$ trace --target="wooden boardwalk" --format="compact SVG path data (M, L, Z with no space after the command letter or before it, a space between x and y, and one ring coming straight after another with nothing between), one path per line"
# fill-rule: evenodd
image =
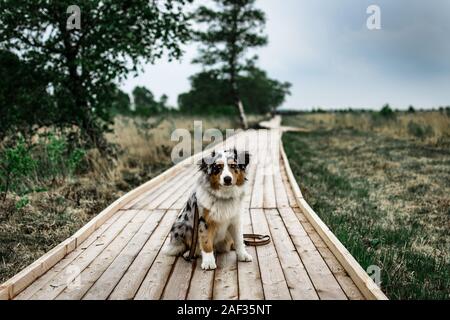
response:
M277 127L269 129L241 132L224 142L227 148L233 146L249 150L253 156L248 177L249 191L245 199L244 232L270 234L273 240L270 244L259 247L247 247L253 258L253 263L237 262L234 252L217 255L218 268L213 271L202 271L199 261L191 263L183 259L164 255L161 249L166 245L171 225L187 199L199 174L193 167L202 154L189 158L173 167L163 174L119 199L71 237L4 284L0 286L0 298L5 299L352 299L386 299L383 294L304 200L294 179L280 142L281 130Z

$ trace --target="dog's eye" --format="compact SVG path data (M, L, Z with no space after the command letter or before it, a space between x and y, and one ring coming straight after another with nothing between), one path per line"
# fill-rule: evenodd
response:
M216 174L220 173L221 169L219 166L215 165L213 165L211 169L212 174Z

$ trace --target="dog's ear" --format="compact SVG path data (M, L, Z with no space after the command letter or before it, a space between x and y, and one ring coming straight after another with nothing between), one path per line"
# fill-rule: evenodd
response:
M202 158L198 163L199 168L202 172L207 173L208 169L208 165L205 158Z
M250 162L250 153L247 151L237 152L236 150L236 161L240 168L245 170L249 164Z
M214 158L216 157L216 153L217 152L213 151L210 156L205 157L201 159L198 163L199 167L199 169L205 173L208 173L208 169L210 165L214 162Z

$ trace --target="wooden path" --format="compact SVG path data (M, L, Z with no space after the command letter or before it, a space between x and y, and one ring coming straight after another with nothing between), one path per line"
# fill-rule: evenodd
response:
M194 165L202 154L187 159L118 200L72 236L18 274L0 286L0 299L351 299L387 299L384 295L304 200L292 174L280 141L282 130L275 125L263 130L240 132L216 148L235 146L249 151L254 157L249 168L249 191L245 199L244 232L271 234L272 242L264 247L247 247L254 260L250 263L237 262L234 252L218 255L216 271L203 271L200 267L200 261L189 263L182 259L164 255L161 249L166 245L171 225L187 199L199 174Z

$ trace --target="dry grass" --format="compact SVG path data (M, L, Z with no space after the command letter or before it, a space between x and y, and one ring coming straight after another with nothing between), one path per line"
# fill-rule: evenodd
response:
M350 129L353 130L368 131L394 138L418 138L424 142L430 144L435 145L441 142L446 141L450 138L450 117L444 112L434 111L429 112L403 113L395 113L392 118L384 118L380 114L370 112L362 113L358 112L340 113L314 113L302 114L295 116L286 117L285 122L286 125L295 126L300 122L305 129L318 130Z

